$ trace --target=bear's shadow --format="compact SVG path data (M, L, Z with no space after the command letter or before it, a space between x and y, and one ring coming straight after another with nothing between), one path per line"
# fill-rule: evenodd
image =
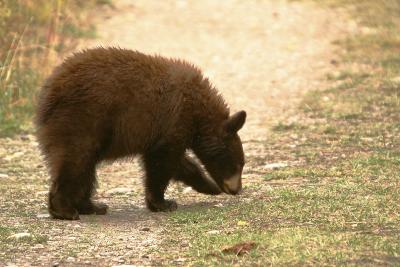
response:
M170 212L152 212L143 206L129 206L129 208L123 208L111 207L106 215L80 215L80 219L81 223L89 223L93 222L98 223L128 223L141 222L151 220L160 220L171 214ZM210 202L198 202L187 204L178 204L178 210L171 212L193 212L197 210L200 212L208 208L216 208L220 202L216 201ZM227 206L234 203L224 203L224 206Z

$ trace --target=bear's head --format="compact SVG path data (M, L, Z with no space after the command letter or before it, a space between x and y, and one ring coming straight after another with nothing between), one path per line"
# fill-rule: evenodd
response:
M223 192L234 195L240 192L242 188L241 176L244 164L244 156L242 144L239 136L237 132L243 127L246 119L246 111L239 111L225 120L222 124L217 126L212 132L204 136L199 136L194 143L193 150L196 155L204 165L207 171Z

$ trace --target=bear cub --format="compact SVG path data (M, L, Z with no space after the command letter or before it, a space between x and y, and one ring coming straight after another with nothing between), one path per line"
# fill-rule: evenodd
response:
M244 155L241 141L237 133L245 123L246 115L244 110L230 115L228 107L222 97L198 68L184 61L155 56L146 55L136 51L116 48L96 48L81 51L66 59L61 65L57 67L46 81L39 96L36 120L38 141L48 166L51 179L48 207L51 217L59 219L79 219L79 214L106 214L107 208L106 204L96 203L91 199L96 183L96 165L102 161L110 161L123 157L138 155L142 158L146 176L144 181L146 206L152 211L174 211L177 207L176 201L164 199L164 192L171 179L182 182L199 192L207 194L237 194L242 188L241 176L244 164ZM198 164L187 155L187 150L191 150L198 157L213 181L204 173Z

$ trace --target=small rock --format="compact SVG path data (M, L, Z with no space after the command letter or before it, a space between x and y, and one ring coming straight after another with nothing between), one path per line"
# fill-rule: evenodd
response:
M368 27L364 27L366 26L360 28L361 33L367 35L376 33L376 30L372 28Z
M207 234L214 235L214 234L218 234L222 231L218 230L211 230L207 232Z
M39 143L35 141L31 141L30 144L33 146L38 147L39 145Z
M193 189L190 187L186 187L182 192L185 194L193 192Z
M148 227L144 227L139 230L143 231L150 231L150 228Z
M71 262L75 261L75 258L73 257L69 257L68 256L67 261Z
M127 265L123 264L125 265L112 265L112 267L138 267L138 265Z
M9 175L1 173L0 174L0 178L8 178L9 176Z
M276 163L272 163L264 165L264 169L277 169L286 167L289 165L286 163L282 162L278 163L280 162Z
M42 213L44 214L37 214L36 217L40 219L46 218L50 218L50 214L46 213Z
M263 189L267 191L273 191L274 190L272 186L269 185L265 185L264 187L263 185Z
M183 242L182 240L180 247L184 248L185 247L189 247L190 243L189 245L189 242L184 240Z
M25 233L18 233L10 236L9 238L13 238L19 240L19 239L31 237L31 234L29 233L23 232Z
M10 161L16 158L20 157L24 155L24 152L16 152L13 154L5 157L4 160L9 161Z
M105 192L108 194L126 194L132 192L132 189L130 188L120 187L118 188L114 188L107 191Z
M35 249L43 249L44 247L45 246L41 244L37 244L32 248Z

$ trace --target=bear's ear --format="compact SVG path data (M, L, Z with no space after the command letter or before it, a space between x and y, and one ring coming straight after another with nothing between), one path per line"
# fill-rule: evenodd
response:
M245 122L246 118L246 112L242 110L232 115L225 121L224 126L225 131L229 134L233 134L240 130L243 126Z

